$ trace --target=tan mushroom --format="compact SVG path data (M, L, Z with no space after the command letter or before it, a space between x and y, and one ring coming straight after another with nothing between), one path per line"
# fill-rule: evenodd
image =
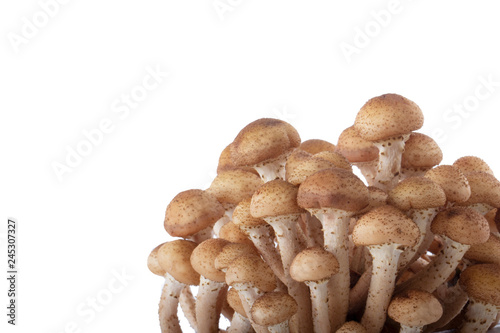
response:
M235 166L250 166L255 168L265 182L279 178L284 179L284 167L287 157L293 149L299 147L301 140L299 134L291 125L286 122L277 119L263 118L250 123L241 130L230 146L231 159Z
M320 247L311 247L300 252L294 259L290 268L290 275L296 281L303 282L309 287L310 291L312 306L313 327L315 333L328 333L331 331L328 307L328 297L335 297L335 295L328 295L328 291L327 284L331 276L338 272L338 262L334 255Z
M467 333L470 332L486 332L491 324L496 319L500 306L500 266L495 264L480 264L469 267L462 272L459 282L462 287L467 293L470 299L465 316L465 320L459 332Z
M364 139L372 142L379 149L379 155L377 171L373 185L385 190L390 190L398 183L400 175L401 161L402 154L404 150L405 142L409 137L410 133L422 127L424 118L421 110L415 103L402 96L395 94L385 94L371 99L365 104L357 114L354 126L359 135Z
M228 329L228 333L249 333L253 332L253 330L250 322L246 316L247 316L243 307L240 297L238 293L235 288L230 288L227 293L227 302L235 311L232 318L230 326Z
M335 332L337 333L367 333L367 330L359 323L354 321L350 321L345 323L344 323L340 329Z
M335 151L335 145L327 141L319 139L311 139L304 141L300 144L298 148L309 153L314 155L314 154L325 151Z
M460 204L467 201L471 194L470 186L466 176L457 167L450 165L440 165L426 172L424 177L430 179L442 187L446 195L448 206L451 206L456 203Z
M462 204L471 207L475 209L483 215L487 213L494 208L500 207L500 182L491 174L484 172L472 172L465 174L471 188L471 195L467 201Z
M397 274L398 260L405 247L410 246L414 246L417 242L420 236L419 230L415 223L395 207L385 205L374 209L360 218L354 228L352 236L355 244L365 246L369 249L373 259L372 266L372 278L370 284L369 291L364 314L361 321L362 325L370 332L379 332L382 330L386 317L388 306L393 293Z
M500 265L500 236L491 233L487 241L483 243L471 245L468 251L464 254L464 258L468 260L473 262L484 263L492 263Z
M489 224L490 230L490 232L500 237L499 226L500 228L500 214L498 209L494 208L484 215L487 220Z
M474 156L465 156L456 160L453 165L461 170L461 172L465 174L473 172L485 172L493 175L493 171L485 161L478 157Z
M286 333L290 332L288 323L290 318L297 312L298 306L294 298L288 294L281 292L270 292L272 293L267 293L257 299L252 306L251 311L251 316L255 323L262 326L266 326L270 333Z
M410 134L409 139L405 142L405 146L401 162L401 180L410 177L424 176L426 172L441 162L443 158L443 154L437 143L430 137L424 134L415 132Z
M337 296L329 299L330 316L332 320L332 329L336 330L344 323L348 310L350 278L349 271L348 235L350 218L368 205L369 191L362 181L350 171L337 168L332 168L319 171L309 177L300 185L297 198L298 204L320 220L323 226L324 240L324 248L336 257L339 263L339 272L330 281L330 288L335 290Z

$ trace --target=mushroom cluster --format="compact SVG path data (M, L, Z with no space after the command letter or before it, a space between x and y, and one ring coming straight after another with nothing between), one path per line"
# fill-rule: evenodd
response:
M481 158L469 156L459 158L451 165L439 165L443 157L442 151L432 138L417 132L423 125L423 113L415 103L397 94L387 94L370 99L359 111L353 125L342 132L336 145L318 138L302 142L297 130L286 122L275 119L259 119L244 127L220 155L216 177L208 189L190 189L175 196L166 208L164 228L171 237L179 238L154 247L148 258L148 268L155 274L165 278L159 305L160 332L182 333L177 313L179 309L195 331L201 333L238 332L292 332L296 333L365 332L436 332L453 329L463 332L485 332L500 320L500 184L487 164ZM231 324L222 330L219 321L224 316Z

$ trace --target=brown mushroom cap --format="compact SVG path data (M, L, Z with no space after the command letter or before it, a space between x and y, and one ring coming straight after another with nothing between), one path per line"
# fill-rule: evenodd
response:
M412 132L421 128L423 124L424 118L423 114L418 105L404 97L396 94L385 94L371 99L361 108L356 117L354 126L359 135L365 140L376 141Z
M196 233L212 225L225 214L225 210L216 197L202 190L193 189L182 192L176 195L167 207L165 216L164 227L169 234L174 237L187 237Z
M272 292L276 287L276 278L273 272L266 262L263 261L260 256L247 254L238 257L231 263L227 270L225 277L226 283L230 286L238 284L244 284L253 286L264 292Z
M339 263L334 255L320 247L310 247L297 254L290 267L290 275L294 280L299 282L312 281L318 281L326 279L337 273L339 269Z
M271 326L276 325L288 320L291 317L298 311L298 306L294 298L287 293L279 292L271 292L265 294L257 299L252 306L251 312L251 316L255 323L262 326Z
M437 235L444 235L457 242L468 245L483 243L488 239L490 233L488 223L484 216L472 209L467 207L458 207L452 207L437 214L431 224L431 231Z
M253 243L248 237L245 233L243 233L239 227L231 221L222 226L219 232L219 238L224 239L232 243L240 243L249 245L253 245Z
M410 137L405 143L405 149L402 156L401 165L402 168L430 168L439 164L443 158L443 154L439 146L433 139L426 135L421 133L411 133Z
M341 154L337 152L328 151L324 151L313 155L313 158L318 159L326 160L332 163L334 168L335 167L347 170L352 172L352 167L349 161Z
M334 167L336 166L328 160L320 158L316 158L311 155L310 154L297 149L290 155L287 161L285 171L285 177L286 181L294 185L298 185L302 183L305 179L314 173L321 170Z
M227 293L226 298L228 303L230 307L234 309L234 311L246 318L247 316L240 298L239 294L236 289L232 288L230 288Z
M500 265L500 237L490 233L490 236L486 242L478 244L471 245L470 249L464 254L464 258L471 260L477 261L483 263L494 263Z
M231 158L231 147L232 143L227 146L224 149L221 153L219 159L217 169L217 174L230 170L240 169L246 171L256 173L254 174L259 175L255 169L251 167L246 167L238 166L234 164Z
M361 138L353 126L351 126L343 131L340 135L339 139L337 144L336 151L343 155L350 163L367 162L377 160L379 156L379 151L377 147L370 141L365 140Z
M346 170L338 168L331 168L317 172L309 177L300 185L297 198L298 205L306 209L315 208L331 208L354 212L361 210L368 205L369 197L369 192L365 184L354 174Z
M264 219L260 218L253 217L250 210L251 204L251 198L242 201L236 206L233 212L232 218L233 218L232 222L238 226L245 226L249 227L256 226L265 225L268 223Z
M424 177L432 180L443 188L448 201L452 202L461 203L467 201L472 193L466 176L457 167L450 165L440 165L426 172Z
M250 245L238 243L230 243L225 245L217 256L214 262L215 269L222 270L228 268L232 261L238 257L244 254L250 254L259 255L259 254L255 247Z
M300 144L299 149L300 149L307 152L311 154L314 154L325 151L332 151L332 153L335 149L335 145L327 141L319 139L311 139L309 140L304 141Z
M470 205L478 203L484 203L496 208L500 206L500 182L492 175L488 173L484 172L472 172L466 174L469 184L471 188L471 195L465 204Z
M215 266L215 261L217 257L222 250L229 242L222 239L215 238L206 240L199 244L193 252L190 258L191 264L194 270L198 272L199 274L212 281L219 282L225 282L225 274L219 270Z
M233 207L246 198L250 198L257 189L263 182L258 174L240 169L235 169L219 173L206 191L216 197L221 204L228 205Z
M373 208L381 206L386 205L389 197L387 193L381 189L374 186L368 186L369 196L369 206Z
M479 265L474 265L467 268L461 273L459 281L461 287L466 291L470 298L484 303L500 306L500 266L495 264L477 264Z
M421 327L435 322L440 319L443 313L443 309L438 299L430 293L419 290L408 290L405 294L394 297L389 306L387 315L397 322L403 325L413 327Z
M244 127L238 134L230 147L231 153L231 159L235 165L241 166L254 165L265 161L274 159L282 155L299 146L301 141L298 132L289 124L281 120L268 118L263 118L255 121Z
M485 161L478 157L472 156L465 156L456 160L453 164L456 167L460 169L462 173L466 174L472 172L485 172L493 175L493 171L491 169Z
M357 245L362 245L366 246L386 244L391 243L409 246L415 245L420 235L420 231L415 223L398 209L389 205L385 205L376 208L367 213L360 218L354 227L352 234L353 242Z
M162 243L154 248L150 253L148 257L147 264L148 268L153 274L161 276L164 276L166 272L161 266L158 261L158 251L162 245L166 243Z
M337 333L365 333L368 331L359 323L354 321L350 321L345 323L335 332Z
M402 181L394 188L389 193L388 203L404 211L412 209L416 209L437 208L445 205L446 201L446 196L444 191L438 184L427 178L421 177L411 177Z
M191 255L197 246L197 244L191 241L185 240L175 240L163 244L158 250L157 256L159 265L175 279L180 282L189 285L198 285L200 276L198 272L195 271L191 264L190 259Z
M300 214L305 211L297 205L297 197L298 187L283 180L277 179L276 180L270 181L261 186L252 196L250 208L251 215L258 218L264 218L270 216L276 216L292 214Z

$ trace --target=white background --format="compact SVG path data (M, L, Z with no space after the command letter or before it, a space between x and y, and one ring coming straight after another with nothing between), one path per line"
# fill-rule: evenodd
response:
M356 113L367 99L388 92L399 93L419 104L426 118L422 132L432 136L441 144L447 164L464 155L480 155L500 175L499 140L500 84L499 9L495 1L295 1L221 0L227 11L219 14L211 1L109 0L71 0L52 8L52 15L45 23L41 5L50 1L20 0L0 2L0 117L1 181L0 204L3 238L7 216L19 220L18 327L6 325L7 281L2 277L0 285L1 331L16 332L158 332L157 305L163 280L147 271L146 258L153 247L169 239L163 227L165 207L178 192L192 188L206 188L214 176L219 154L244 125L260 117L277 117L293 123L304 140L318 137L335 143L341 131L353 123ZM92 151L58 179L53 164L65 164L69 149L75 149L86 140L83 131L95 130L105 118L112 122L112 130L91 147ZM123 94L138 92L149 67L170 74L133 109L115 112ZM6 271L5 238L1 239L1 271ZM346 58L340 46L350 44L357 52ZM92 298L101 299L96 311L88 305ZM28 21L41 26L29 34ZM126 281L116 280L115 274L126 274ZM370 36L362 37L367 28Z

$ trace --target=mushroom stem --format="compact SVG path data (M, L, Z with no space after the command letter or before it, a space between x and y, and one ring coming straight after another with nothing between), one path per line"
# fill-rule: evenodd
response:
M498 311L497 307L494 305L481 302L470 299L469 303L466 310L464 322L460 330L461 333L474 332L486 332L495 319L497 315Z
M218 237L219 237L219 233L221 228L231 220L230 216L226 214L222 217L214 224L213 229L213 233Z
M226 283L213 281L202 276L200 278L200 285L198 291L196 303L196 314L197 322L203 324L198 326L198 333L218 333L218 326L220 314L217 308L217 300L220 292Z
M263 162L258 164L253 167L259 174L261 178L264 182L268 182L278 178L284 180L285 178L285 165L288 154L282 155L275 159Z
M236 312L235 312L231 321L231 325L228 329L228 333L251 333L253 330L249 320L243 316Z
M356 313L361 310L366 301L370 284L372 273L372 269L371 264L363 273L349 293L349 313L352 314Z
M328 308L328 279L326 279L318 282L314 281L305 281L306 285L310 288L311 299L312 305L312 313L314 332L317 333L330 333L330 324Z
M275 325L269 326L267 328L269 332L270 333L289 333L289 328L288 321L285 321L283 322Z
M339 265L339 270L337 274L333 275L328 284L329 295L336 295L328 298L331 322L331 326L334 331L341 327L345 320L348 312L349 302L350 276L349 267L348 238L350 216L351 214L345 211L333 209L310 209L311 213L317 217L322 222L324 235L324 246L325 250L331 253L337 258Z
M159 311L160 325L162 333L170 332L177 333L182 333L179 323L177 313L177 309L179 297L180 294L185 285L175 280L170 274L166 273L165 276L165 283L162 292L159 305Z
M373 185L385 191L388 191L394 187L398 182L400 178L401 166L401 160L404 149L405 143L408 139L410 135L406 134L395 137L388 138L383 140L372 142L379 150L379 156L377 168L377 172L373 181Z
M208 239L211 239L213 235L213 230L212 226L210 226L186 238L187 239L199 244L200 243Z
M191 327L196 331L197 329L196 313L195 306L195 301L189 286L185 286L182 290L179 297L179 304L185 317L188 321Z
M483 215L487 214L491 209L495 208L485 203L476 203L474 204L468 206L468 207L473 209Z
M451 239L443 235L443 247L439 254L422 270L409 280L398 286L396 292L400 293L409 289L418 289L432 293L452 274L465 253L470 247L470 245L462 244Z
M282 262L279 254L275 246L273 238L270 232L270 227L267 225L252 226L248 226L240 225L240 229L244 232L253 243L261 255L264 260L269 266L276 276L284 283L286 283Z
M377 174L378 166L378 160L372 160L374 161L364 162L357 162L353 163L360 171L369 186L375 186L375 179Z
M255 287L253 287L243 284L237 284L232 287L237 290L247 317L250 321L251 315L251 309L254 302L265 293ZM250 322L256 333L266 333L269 331L266 327L258 325L252 322Z
M399 257L403 250L398 249L399 244L390 244L386 243L379 245L373 245L368 247L373 258L372 269L372 277L370 285L364 314L360 323L370 332L380 332L384 325L387 315L387 311L394 289Z
M418 327L412 326L401 325L399 333L419 333L423 332L423 328L422 326Z

